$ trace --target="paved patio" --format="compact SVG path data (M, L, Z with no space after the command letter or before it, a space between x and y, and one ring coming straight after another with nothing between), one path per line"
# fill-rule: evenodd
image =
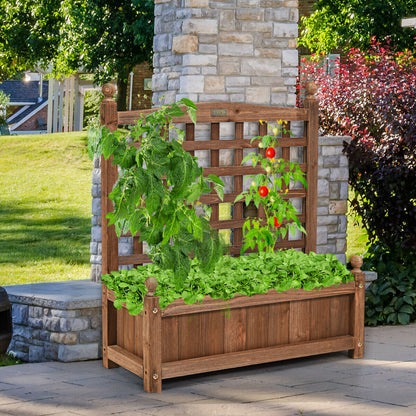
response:
M145 394L139 378L121 368L105 370L99 361L80 362L67 364L54 362L0 368L0 415L39 416L43 415L70 416L78 415L161 416L229 416L290 416L294 415L365 416L377 415L408 416L416 415L416 324L404 327L382 327L366 329L366 347L365 360L350 360L344 352L259 366L164 381L162 394Z

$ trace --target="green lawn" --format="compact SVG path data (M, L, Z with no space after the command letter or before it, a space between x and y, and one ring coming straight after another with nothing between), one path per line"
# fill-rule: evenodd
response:
M361 219L356 217L350 205L348 209L347 220L348 220L347 227L347 260L348 262L353 255L362 255L366 252L367 248L368 241L368 237L366 232L362 225ZM352 191L350 191L349 199L352 199Z
M90 193L91 183L92 162L88 158L86 147L86 132L79 133L24 136L0 136L0 285L16 284L75 279L88 279L90 270L89 257L91 197Z

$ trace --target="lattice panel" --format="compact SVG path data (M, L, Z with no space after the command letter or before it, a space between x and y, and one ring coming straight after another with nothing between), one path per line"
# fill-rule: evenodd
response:
M195 126L187 116L175 119L185 129L186 137L183 146L185 150L196 156L203 155L204 176L214 174L222 178L226 185L222 202L214 191L201 197L201 202L212 206L211 226L220 231L230 244L230 254L239 256L243 242L242 228L251 207L245 207L244 200L234 204L235 198L252 182L247 176L265 172L261 167L253 167L249 162L241 166L241 162L247 153L258 149L258 141L250 143L252 137L270 134L277 120L286 120L285 128L295 134L292 138L288 132L280 136L276 157L298 162L301 168L306 174L308 188L291 183L283 198L291 199L298 211L301 223L308 232L307 236L299 232L293 237L290 233L276 245L276 249L294 248L312 252L316 244L317 152L318 124L317 106L312 104L310 108L297 109L277 108L219 103L198 104L197 121ZM133 255L118 256L117 267L121 265L137 265L149 262L148 256L144 254L147 243L140 243L138 237L133 237ZM111 231L103 231L103 247L112 247L113 259L109 270L115 270L114 247L117 243ZM132 124L138 116L137 112L118 112L118 124ZM258 217L265 218L261 206L257 213ZM104 171L109 169L109 163L104 163ZM109 172L103 171L103 175L109 175ZM256 151L264 152L264 148Z

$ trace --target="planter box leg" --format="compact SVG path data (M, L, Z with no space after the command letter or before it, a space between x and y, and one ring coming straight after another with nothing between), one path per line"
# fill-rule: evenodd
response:
M155 278L149 278L146 282L148 292L144 299L143 314L143 378L144 388L145 392L158 393L162 392L162 371L161 322L161 312L158 299L153 296L154 291L156 290L157 282Z
M360 256L352 256L351 263L353 267L352 272L355 278L355 292L353 301L351 307L351 333L354 338L354 349L348 351L349 357L356 359L364 357L364 325L365 303L365 274L360 269L363 262Z
M103 366L108 369L111 368L120 367L115 363L108 359L108 352L107 348L109 345L113 345L117 343L117 312L112 303L107 298L107 290L106 286L102 283L102 325L103 347Z

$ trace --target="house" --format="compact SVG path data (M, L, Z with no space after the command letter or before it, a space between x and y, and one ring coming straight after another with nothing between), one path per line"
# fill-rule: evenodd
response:
M7 119L9 126L10 134L21 134L31 132L42 132L46 131L48 100L48 81L43 81L41 76L37 73L28 73L23 80L8 80L0 84L0 90L10 97L7 113L10 114Z

